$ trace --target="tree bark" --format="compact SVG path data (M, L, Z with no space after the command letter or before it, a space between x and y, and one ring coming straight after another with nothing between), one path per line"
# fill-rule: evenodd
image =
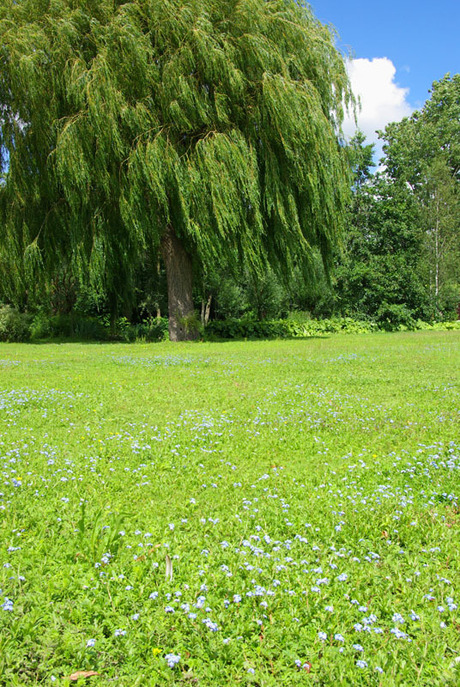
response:
M206 302L205 302L203 298L201 305L201 322L203 326L206 326L208 323L210 315L212 298L212 294L210 294Z
M439 293L439 232L439 196L436 200L436 211L435 234L435 293L436 299L438 299ZM437 305L438 308L438 302Z
M205 327L208 324L210 316L211 310L212 295L210 293L208 300L206 304L204 316L204 323Z
M198 333L194 316L194 311L192 295L193 280L192 261L182 242L177 236L171 224L167 229L161 241L161 253L166 269L168 297L169 323L169 336L171 341L179 341L194 340L198 338Z

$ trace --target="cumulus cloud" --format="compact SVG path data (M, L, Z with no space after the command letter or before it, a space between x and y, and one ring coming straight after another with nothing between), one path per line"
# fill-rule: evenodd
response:
M360 100L361 108L358 114L358 126L364 133L368 141L374 143L378 141L376 130L384 129L387 123L398 121L411 114L413 110L407 99L410 89L401 87L395 82L396 68L390 59L384 57L369 59L365 58L353 59L348 62L347 69L354 94ZM343 127L346 137L352 136L355 132L356 126L353 117L350 115L345 119Z

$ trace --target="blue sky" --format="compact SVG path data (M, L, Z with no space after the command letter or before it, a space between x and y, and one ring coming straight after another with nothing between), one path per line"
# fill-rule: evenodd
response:
M354 90L359 90L362 103L361 127L369 140L377 140L372 128L382 128L390 121L396 121L422 106L429 97L429 90L433 81L441 79L448 71L453 75L460 72L460 0L439 0L435 2L423 0L389 0L379 3L374 0L313 0L310 4L316 17L323 23L332 24L340 34L336 44L342 51L350 52L353 59L349 71ZM344 129L350 133L352 127L350 122Z

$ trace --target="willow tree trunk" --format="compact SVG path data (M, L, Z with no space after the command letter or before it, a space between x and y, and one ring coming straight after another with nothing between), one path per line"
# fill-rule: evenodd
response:
M177 236L172 226L169 226L161 241L161 253L166 269L168 296L169 324L169 336L171 341L178 341L193 340L198 338L198 332L196 326L192 296L193 276L191 259L182 242Z

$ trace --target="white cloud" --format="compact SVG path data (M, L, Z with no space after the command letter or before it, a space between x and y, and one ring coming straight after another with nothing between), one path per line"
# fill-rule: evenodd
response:
M366 136L367 142L378 143L376 131L384 128L388 123L401 120L402 118L411 114L413 110L407 100L409 89L401 87L395 82L396 68L390 59L385 57L372 59L362 58L348 61L347 69L354 94L360 100L361 108L358 113L358 126ZM351 114L344 120L343 129L346 136L353 136L357 127ZM379 141L377 147L379 153L382 148Z

